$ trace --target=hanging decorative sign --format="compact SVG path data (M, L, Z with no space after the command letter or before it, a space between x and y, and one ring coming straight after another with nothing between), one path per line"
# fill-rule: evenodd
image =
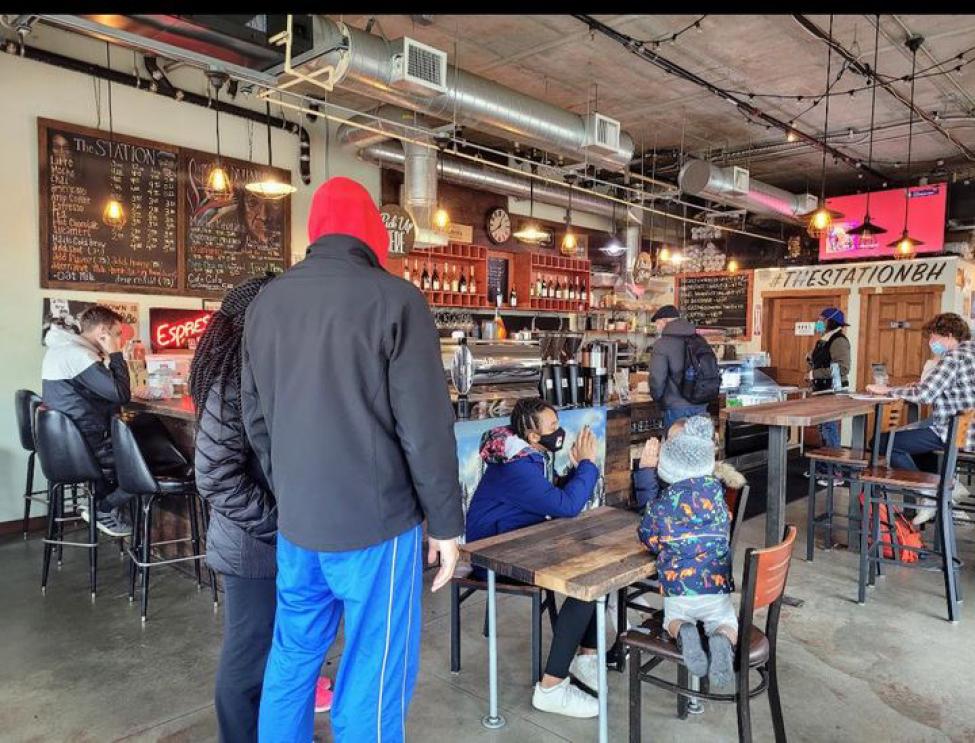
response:
M381 207L380 213L389 235L388 254L393 257L401 257L407 255L412 251L416 234L415 224L413 218L407 211L397 204L388 204Z
M207 310L194 310L163 308L150 308L150 339L153 352L165 350L188 349L203 335L214 312Z
M447 232L448 238L451 243L469 244L473 244L473 226L451 223Z

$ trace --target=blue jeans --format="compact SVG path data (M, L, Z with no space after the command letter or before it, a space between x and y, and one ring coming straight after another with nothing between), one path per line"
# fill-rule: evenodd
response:
M894 434L894 441L889 465L894 469L919 470L912 455L928 453L944 448L945 444L937 433L930 427L913 430L902 431ZM881 454L885 455L890 434L882 434L881 439Z
M823 440L823 446L829 448L836 448L840 446L840 421L831 421L819 425L819 431Z
M674 422L680 419L699 415L706 414L707 410L707 405L692 405L692 406L669 408L663 409L663 426L665 434Z
M370 741L401 743L405 738L405 722L420 663L422 573L420 524L391 540L363 549L332 553L309 551L292 543L279 533L277 543L277 608L272 645L266 668L260 709L259 732L260 743L290 743L313 740L314 694L320 667L344 617L344 648L335 685L331 724L336 743L364 743Z

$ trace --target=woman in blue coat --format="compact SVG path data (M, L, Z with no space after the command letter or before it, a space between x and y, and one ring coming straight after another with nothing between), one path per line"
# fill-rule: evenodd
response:
M562 448L565 437L554 408L539 398L519 400L512 412L510 426L495 428L485 434L481 443L481 458L486 464L485 472L474 494L467 514L466 537L468 542L529 526L551 518L570 518L579 514L592 496L600 472L595 464L597 440L588 428L583 429L571 450L571 459L576 466L559 488L546 478L546 457ZM533 706L537 709L573 717L597 717L598 701L570 683L569 674L594 691L598 693L595 604L567 597L559 613L544 676L534 688ZM483 570L475 569L475 575L483 579Z

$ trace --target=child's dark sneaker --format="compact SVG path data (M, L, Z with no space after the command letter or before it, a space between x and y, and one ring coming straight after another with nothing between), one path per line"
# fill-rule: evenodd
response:
M703 648L697 625L689 623L684 623L679 630L678 643L681 648L684 663L692 675L703 678L708 672L708 657Z
M710 662L709 681L712 686L722 687L730 685L734 680L734 649L729 639L723 634L717 632L709 638Z

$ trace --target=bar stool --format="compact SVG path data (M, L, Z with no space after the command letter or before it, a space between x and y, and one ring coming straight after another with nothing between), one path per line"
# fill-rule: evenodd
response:
M854 491L858 494L862 489L859 479L860 473L870 465L871 451L855 447L822 447L807 451L806 455L809 460L809 489L807 508L806 561L813 562L816 529L826 529L826 550L833 549L833 528L846 531L849 542L856 542L860 521ZM845 527L836 525L834 521L837 515L834 510L834 490L837 479L844 481L850 489L850 500ZM902 400L884 405L884 417L880 427L875 427L875 431L888 431L897 427L905 414L905 406ZM826 482L825 510L822 514L816 515L817 497L817 478L824 475Z
M129 600L134 603L137 572L141 579L141 622L146 623L149 594L149 571L151 567L193 561L198 590L202 589L201 562L205 557L201 552L197 510L199 498L195 488L192 467L187 463L179 474L168 466L166 475L153 474L129 424L117 416L112 419L112 435L117 477L121 489L134 496L133 541L128 551L130 561L130 581ZM190 537L159 541L152 540L152 511L162 498L186 498L191 533ZM152 548L156 547L187 542L191 544L192 556L152 560ZM217 606L217 588L214 573L208 568L214 605Z
M686 719L689 699L700 699L737 704L738 740L749 743L752 739L750 707L750 699L767 691L776 743L786 743L786 733L779 692L776 658L778 626L797 531L794 525L787 525L782 543L768 548L746 550L742 594L739 612L739 641L736 646L734 663L736 686L734 694L711 692L706 679L701 679L701 690L691 688L689 672L683 664L682 652L663 626L663 611L656 613L639 627L624 633L623 641L632 653L629 683L629 742L637 743L642 740L642 681L678 694L678 718ZM665 660L678 665L678 683L651 674ZM768 607L764 631L754 625L755 611ZM752 689L749 677L752 670L758 671L761 681ZM643 655L651 656L643 663Z
M34 490L34 480L36 453L36 449L34 437L34 418L37 408L41 403L41 398L31 390L21 389L15 392L15 410L19 436L22 448L28 453L26 479L24 494L24 502L23 533L25 541L28 537L31 506L34 501L47 506L47 499L44 495L46 490Z
M952 497L960 439L964 442L966 429L959 426L959 421L970 414L966 411L953 416L949 425L947 438L949 445L945 448L939 474L910 470L900 470L879 466L865 470L860 477L865 486L860 519L866 526L860 533L860 559L858 579L858 603L865 604L867 585L874 585L883 565L888 564L911 568L923 568L927 566L899 561L900 551L924 552L941 558L941 572L944 580L948 619L953 623L958 622L961 599L961 584L957 577L962 563L958 557L954 530ZM924 549L898 544L895 534L895 508L916 507L919 501L934 502L937 509L936 524L938 547ZM880 508L887 509L891 557L884 557L885 545L881 537ZM888 442L888 458L894 442L893 435ZM907 502L907 495L914 497L913 501Z
M42 404L37 409L35 432L36 449L40 460L42 471L48 482L48 500L47 531L45 540L41 588L45 594L52 551L56 545L60 551L63 546L83 547L89 550L89 579L91 598L95 599L96 589L98 535L96 525L95 512L94 483L103 479L102 471L87 442L73 421L62 412L50 409ZM83 485L87 492L88 506L90 515L87 542L74 542L64 540L63 524L67 520L64 516L65 487Z

